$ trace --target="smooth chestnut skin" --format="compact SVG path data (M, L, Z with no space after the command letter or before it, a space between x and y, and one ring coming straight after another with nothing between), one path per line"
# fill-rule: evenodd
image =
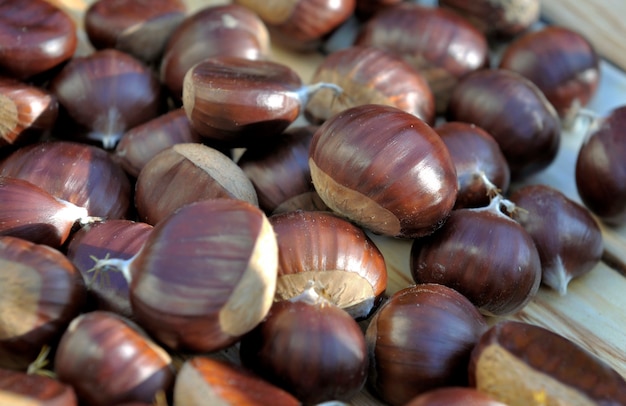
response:
M160 59L166 44L172 33L186 16L186 3L181 0L99 0L92 3L84 13L84 22L85 30L90 42L96 49L113 48L126 52L147 63L156 62Z
M47 72L69 60L73 56L78 44L76 26L72 18L59 8L47 1L41 0L33 0L26 3L20 0L8 0L0 2L0 71L6 75L22 80L30 79L34 76Z
M90 216L112 219L127 217L131 204L131 187L129 179L123 171L104 150L95 146L67 141L51 141L32 144L20 148L0 162L0 176L14 177L26 180L38 186L57 198L70 202L77 206L86 208Z
M276 300L286 300L301 294L312 280L324 288L324 295L332 303L344 309L356 319L364 319L375 309L383 298L387 284L387 269L383 255L374 243L361 228L332 213L324 211L307 212L303 211L296 211L271 216L269 220L276 234L279 248L279 261Z
M441 226L450 213L456 199L458 186L454 164L445 145L437 133L422 120L395 107L369 104L351 108L330 118L317 131L312 140L309 157L309 164L314 185L320 197L332 210L375 233L402 238L413 238L429 234Z
M512 70L531 80L544 94L557 111L561 118L570 118L574 116L580 107L585 106L596 93L600 79L599 57L591 43L581 34L574 30L565 27L555 26L549 26L536 31L528 32L515 40L506 47L499 63L499 68Z
M368 358L364 334L358 324L348 313L324 299L313 287L302 295L291 299L274 303L267 316L261 324L243 337L240 343L240 357L243 365L269 381L291 393L305 404L315 404L331 400L348 401L362 389L366 381L368 366Z
M505 406L507 405L496 400L483 392L479 391L474 388L464 387L452 387L439 388L422 393L408 402L405 406Z
M383 9L394 5L399 3L404 0L356 0L355 15L362 21L366 21L375 14Z
M586 138L578 153L576 162L575 175L577 190L584 204L603 221L612 225L620 225L626 223L626 160L624 160L626 153L626 106L622 106L613 110L605 117L599 120Z
M150 339L141 328L125 318L110 312L96 311L80 315L72 321L60 341L54 357L54 371L59 379L73 387L81 401L94 406L107 406L123 402L134 401L151 402L159 391L169 392L174 382L175 370L170 355Z
M438 112L443 112L446 107L450 92L459 79L468 73L489 66L489 50L486 37L468 21L453 11L438 7L429 7L410 2L401 2L376 14L364 24L355 40L354 45L379 47L403 57L427 80L434 95Z
M448 121L459 121L475 124L491 134L498 143L510 167L512 180L517 180L540 172L553 162L560 146L561 132L561 123L557 112L538 87L518 73L503 69L483 69L467 75L456 85L452 93L446 114Z
M132 311L129 296L129 285L125 278L119 272L112 272L100 273L93 271L97 259L110 258L128 259L139 252L153 228L154 227L146 223L122 219L113 219L92 224L84 227L74 233L67 246L67 256L81 273L85 282L89 288L89 308L113 312L132 319Z
M508 164L498 144L492 136L481 128L473 124L458 122L447 122L435 127L435 131L439 134L446 146L455 164L459 188L455 205L455 209L470 207L479 207L488 205L491 195L498 190L505 195L510 185L510 170Z
M536 294L541 280L541 264L539 255L532 238L519 223L502 213L499 207L500 199L494 198L489 206L483 208L454 210L442 228L428 238L414 240L410 254L410 271L415 283L438 283L453 288L468 298L483 314L503 316L514 313L523 308Z
M42 88L29 85L25 83L7 78L0 78L0 119L2 123L0 130L0 147L11 145L21 146L34 141L54 127L58 114L58 101L51 93Z
M401 57L379 48L364 46L353 46L333 52L325 57L314 73L310 83L334 83L343 90L339 96L331 89L322 89L311 96L306 106L305 115L310 122L321 123L330 117L348 108L363 104L381 104L390 105L417 116L429 124L433 125L435 117L435 100L427 80Z
M600 405L620 405L626 403L626 380L603 361L570 340L543 327L515 321L503 321L491 327L481 338L472 352L469 367L470 385L504 403L513 406L536 404L539 395L544 404Z
M74 57L54 78L50 84L50 90L58 99L68 117L82 129L75 135L81 140L100 143L105 149L113 149L125 131L158 116L163 111L164 102L159 81L148 67L130 54L113 49L105 49L80 57Z
M4 369L0 369L0 404L7 405L59 406L78 406L78 401L74 389L70 386L50 377L34 374L28 374L24 372Z
M603 252L603 241L602 232L598 224L587 208L570 199L560 191L552 187L544 185L527 185L516 190L511 194L510 199L517 206L511 215L533 238L541 260L542 270L542 282L562 295L566 294L568 285L571 280L589 272L600 262Z
M472 349L487 328L486 321L473 305L462 295L453 289L438 284L423 284L406 287L397 292L378 309L367 328L366 338L370 360L370 371L368 377L368 385L380 399L391 405L403 405L420 394L436 388L448 386L461 386L467 384L467 367Z
M259 377L240 366L223 361L201 356L196 356L187 360L182 366L177 374L176 382L174 388L174 405L199 406L210 404L218 404L226 406L262 406L271 404L277 406L298 406L302 404L289 393Z
M45 245L35 244L19 238L0 235L0 304L3 310L0 314L0 368L24 370L35 360L44 345L52 346L56 343L72 319L83 310L87 292L80 273L61 252Z
M259 16L250 9L237 4L223 4L204 7L195 13L189 16L175 29L167 43L160 66L160 81L165 84L174 100L180 102L182 96L184 76L191 67L202 60L222 55L235 56L248 59L268 59L270 55L270 40L267 28Z
M276 62L247 59L227 56L207 59L193 66L185 75L183 91L183 107L190 121L192 128L205 138L217 140L233 147L244 147L262 143L269 138L279 135L298 118L303 108L302 95L297 92L303 88L302 81L296 72L287 66Z

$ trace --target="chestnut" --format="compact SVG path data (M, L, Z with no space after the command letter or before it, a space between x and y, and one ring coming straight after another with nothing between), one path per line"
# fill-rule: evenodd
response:
M258 201L254 187L250 181L234 161L218 150L199 143L180 143L172 146L159 153L149 161L140 172L135 185L135 204L140 220L153 225L157 223L174 211L184 205L199 200L214 198L229 198L243 200L257 206ZM188 181L193 178L193 182Z
M126 52L149 64L158 61L162 55L165 45L175 28L182 22L186 15L186 4L184 0L151 0L149 8L142 0L97 0L88 7L84 14L84 28L90 42L96 49L113 48Z
M604 222L613 225L620 225L626 223L626 162L624 158L626 154L626 139L624 130L626 126L626 106L620 106L610 111L605 117L598 120L590 130L579 150L576 159L575 176L577 191L583 203L597 216Z
M434 389L423 393L408 402L405 406L505 406L507 405L496 400L487 394L474 388L457 386L452 386Z
M270 43L268 29L258 15L248 8L237 4L208 5L184 19L171 35L166 45L160 66L160 81L165 84L174 100L180 102L182 96L184 76L191 67L202 60L213 57L223 55L235 56L250 59L268 59L270 54Z
M19 238L8 236L0 236L0 304L3 310L0 314L0 368L24 370L35 360L44 345L54 345L63 333L71 320L81 312L86 298L86 287L80 274L70 261L59 251L48 246L36 244Z
M76 25L73 19L60 8L44 0L33 0L26 3L20 0L8 0L0 2L0 70L6 75L22 80L31 79L37 75L49 73L55 68L59 67L73 56L78 44Z
M295 397L278 387L273 385L240 366L231 363L202 356L195 356L184 362L177 375L174 390L174 405L198 406L212 404L218 404L226 406L262 406L271 404L277 406L297 406L301 404Z
M566 294L568 285L571 280L589 272L601 261L604 246L602 232L597 222L586 208L568 197L560 191L552 187L542 184L537 185L526 185L514 191L510 198L516 207L511 216L526 229L533 239L537 248L541 260L542 272L542 282L562 295Z
M535 404L556 404L587 405L596 404L617 405L626 403L626 382L623 377L597 357L565 337L543 327L516 321L502 321L491 327L480 339L472 352L469 367L469 375L470 385L502 402L512 406Z
M96 142L107 149L113 149L125 131L159 115L164 106L160 85L156 77L148 67L131 55L114 49L105 49L80 57L73 58L53 79L50 84L50 90L57 98L70 120L80 128L74 136L80 140Z
M467 369L471 351L481 336L487 329L487 324L483 317L469 300L456 291L443 285L431 284L423 284L406 287L398 291L385 302L374 315L366 331L366 339L370 361L370 371L368 377L368 385L381 400L391 405L403 405L420 394L438 387L467 385Z
M330 89L322 89L311 96L306 106L305 115L310 122L321 123L345 109L362 104L384 104L393 106L412 114L433 125L435 117L435 100L428 83L425 78L401 57L379 48L368 46L352 46L332 52L325 57L315 70L311 82L334 83L343 90L339 96Z
M510 184L510 171L508 163L495 139L483 129L473 124L458 122L447 122L435 127L435 131L439 134L446 146L454 162L459 186L455 208L478 207L487 205L494 194L499 193L506 194Z
M561 118L571 121L581 107L586 106L596 93L600 78L599 58L593 45L581 33L565 27L557 26L548 26L538 30L526 33L507 45L501 57L499 67L517 72L533 82L544 94L557 111Z
M311 281L322 287L325 298L346 311L355 319L364 319L374 311L383 298L387 285L387 269L383 255L374 243L362 229L330 212L322 211L305 212L300 210L271 216L269 220L276 234L279 248L279 262L276 295L276 300L286 300L301 294Z
M494 137L507 160L510 168L512 180L519 180L541 171L551 164L556 157L561 142L561 122L555 109L538 87L520 74L509 70L493 68L480 70L469 74L462 78L453 90L446 114L449 121L458 121L472 123L482 128Z
M72 321L60 340L54 359L54 370L59 380L72 386L83 403L95 406L107 406L123 402L134 401L152 402L157 392L170 390L174 382L175 372L170 355L155 343L134 323L116 314L102 311L95 311L79 315Z
M276 207L272 213L273 214L278 214L300 210L307 211L332 211L322 200L317 192L313 190L313 191L301 193L288 199Z
M355 15L362 21L366 21L378 12L386 8L402 2L404 0L356 0Z
M449 9L438 7L430 7L411 2L402 2L386 8L365 22L354 42L355 45L379 47L402 57L422 74L429 84L435 98L437 112L445 112L451 90L460 78L471 72L489 66L490 61L488 44L485 35L464 18Z
M74 389L69 385L63 383L51 377L4 369L0 369L0 404L7 405L57 406L78 406L78 401Z
M313 404L331 400L348 401L363 388L367 377L368 359L364 334L358 324L348 313L326 300L316 284L311 284L303 293L288 300L275 302L263 322L253 330L242 338L240 344L240 355L242 363L262 377L291 393L305 404Z
M350 108L328 119L315 133L310 147L309 164L312 178L316 191L329 208L356 223L376 233L395 237L412 238L429 234L441 226L450 213L455 202L458 188L455 167L445 145L437 133L424 121L413 115L391 106L369 104Z

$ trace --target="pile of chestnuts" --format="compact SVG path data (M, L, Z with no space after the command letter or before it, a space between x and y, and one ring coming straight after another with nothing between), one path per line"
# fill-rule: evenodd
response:
M134 405L311 405L366 396L371 404L430 405L626 404L625 377L575 343L543 327L506 320L532 301L542 285L566 296L571 281L593 270L603 257L602 224L626 224L626 106L594 120L577 156L576 181L581 203L548 185L525 185L525 180L550 167L559 151L563 133L594 96L600 79L599 58L590 42L574 30L539 24L539 0L442 0L433 5L397 0L282 0L269 2L238 0L217 4L178 0L94 0L75 15L54 0L0 1L0 399L0 404L113 406ZM378 238L409 242L408 271L392 275ZM295 58L316 52L323 57L310 78L272 56L278 48ZM350 40L338 49L325 46L339 35Z

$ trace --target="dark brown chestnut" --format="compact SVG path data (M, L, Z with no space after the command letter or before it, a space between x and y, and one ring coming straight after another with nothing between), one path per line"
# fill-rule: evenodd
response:
M355 45L372 46L381 48L403 57L416 69L420 72L428 82L435 97L437 112L445 112L450 92L459 79L470 72L489 66L489 50L486 37L468 21L453 11L444 8L423 6L414 2L402 2L385 9L368 20L363 26L355 41Z
M58 101L52 94L44 89L6 78L0 78L0 119L2 123L0 127L0 147L7 145L23 145L35 141L54 126L58 115Z
M510 183L510 170L507 162L498 144L492 136L481 128L473 124L458 122L447 122L435 127L435 131L441 136L455 164L459 188L455 208L478 207L487 205L494 193L506 194Z
M130 321L114 313L99 311L95 311L79 315L72 321L60 340L54 359L54 370L59 380L72 385L81 401L94 406L107 406L123 402L134 401L151 402L158 391L169 391L174 384L175 370L170 355L150 339L141 328Z
M243 365L251 369L264 378L290 392L305 404L313 404L333 400L349 400L363 388L367 377L368 359L364 334L355 320L346 312L328 301L320 294L315 286L311 285L302 294L291 299L274 303L267 316L261 324L243 337L240 343L240 355Z
M78 406L78 401L74 389L70 386L50 377L34 374L28 374L24 372L4 369L0 369L0 404L5 405L53 406Z
M314 186L322 200L334 211L376 233L395 237L412 238L429 234L441 226L450 213L456 199L458 186L454 164L443 141L431 127L418 117L391 106L369 104L351 108L328 119L316 132L311 143L309 163Z
M311 281L319 286L325 298L346 311L356 319L363 319L370 315L383 298L387 285L387 269L382 253L362 229L330 212L322 211L310 212L296 211L272 216L269 218L277 237L279 252L279 261L276 300L286 300L301 294Z
M130 298L134 319L157 340L172 349L205 352L221 350L233 344L262 321L272 304L276 287L278 256L276 237L266 216L259 208L241 200L231 199L211 199L187 204L157 224L139 252L128 260L112 258L99 260L95 268L105 271L104 267L114 267L123 272L130 284Z
M470 387L451 386L431 390L423 393L414 398L403 406L507 406L507 405L494 399L485 393Z
M126 53L113 49L105 49L80 57L73 58L50 83L50 90L58 99L64 111L80 128L74 136L84 141L88 140L99 143L105 148L112 149L125 131L158 116L163 109L164 102L159 81L149 68L136 58Z
M36 244L16 237L0 236L0 304L3 310L0 314L0 368L25 370L37 357L44 345L54 345L63 333L72 319L82 311L86 296L86 289L79 272L61 252L48 246Z
M461 121L475 124L491 134L498 143L510 167L512 179L516 180L540 172L553 162L559 149L561 137L561 122L555 109L536 85L516 72L502 69L483 69L469 74L462 79L453 90L447 112L448 121Z
M360 20L365 21L367 20L375 14L386 8L402 2L404 0L356 0L355 14Z
M581 33L569 28L558 26L548 26L539 30L526 33L507 45L499 64L500 68L512 70L532 81L544 94L557 111L561 118L571 120L582 106L586 106L596 93L600 79L599 57L594 47Z
M288 199L276 207L272 214L279 214L298 210L309 211L332 211L323 201L319 196L317 192L313 190L313 191L302 193L293 197Z
M523 186L514 191L510 198L516 207L512 214L513 218L524 227L534 240L541 260L542 270L542 282L562 295L566 294L568 285L571 280L589 272L600 262L603 252L603 238L601 229L591 213L583 206L568 197L560 191L552 187L539 184Z
M186 3L182 0L151 0L149 4L142 0L99 0L92 3L84 13L84 28L91 44L97 49L114 48L130 54L147 63L157 62L161 57L166 44L171 34L186 16Z
M9 76L20 79L28 79L34 76L48 72L66 62L73 56L78 43L76 26L72 18L61 9L45 0L33 0L26 3L20 0L7 0L0 3L0 71Z
M470 385L504 403L511 406L524 406L532 404L607 405L617 405L626 404L626 382L623 377L604 362L569 339L543 327L516 321L503 321L491 327L481 338L472 352L469 367Z
M615 225L626 223L626 159L626 131L626 106L621 106L612 110L604 117L598 120L590 130L578 152L575 170L576 184L578 193L585 205L604 222Z
M457 291L442 285L432 284L422 284L401 289L382 305L371 320L366 332L366 338L370 360L370 370L368 378L368 385L380 399L391 405L403 405L421 393L440 387L467 385L467 369L472 349L487 328L487 323L471 302Z
M305 115L310 122L321 123L330 117L348 108L363 104L381 104L390 105L417 116L429 124L433 125L435 117L435 100L428 83L425 78L401 57L379 48L367 46L353 46L330 53L318 66L311 80L312 83L334 83L343 90L339 96L332 89L322 89L311 96L306 106Z
M195 64L205 59L222 55L227 55L250 59L268 59L270 54L270 43L268 29L258 15L248 8L235 4L225 4L208 6L187 17L176 29L172 34L166 46L160 67L160 79L168 88L172 97L177 101L181 100L183 88L183 82L186 72Z
M154 225L173 212L184 205L196 201L213 198L229 198L243 200L257 206L258 201L254 187L240 167L231 159L218 150L199 143L182 143L174 145L159 153L146 164L139 174L135 187L135 204L140 220Z
M532 238L521 225L502 212L503 199L498 195L492 199L490 205L485 207L454 210L442 228L428 238L414 240L410 255L410 270L415 283L436 283L448 286L458 291L468 298L483 313L489 315L509 315L521 309L536 295L541 279L541 264L539 255Z
M276 406L300 406L301 404L295 397L278 387L273 385L240 366L223 361L201 356L195 356L184 363L178 372L174 388L174 404L189 406L200 406L210 404L219 404L225 406L262 406L270 404Z
M104 218L126 218L131 204L131 187L129 179L123 171L104 150L95 146L67 141L50 141L27 145L17 150L0 162L0 176L14 177L26 180L45 190L53 196L87 209L89 215Z

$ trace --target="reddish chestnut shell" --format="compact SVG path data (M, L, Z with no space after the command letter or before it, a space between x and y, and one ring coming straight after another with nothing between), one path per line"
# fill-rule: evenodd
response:
M74 389L69 385L64 384L56 379L45 376L34 374L29 374L19 371L0 369L0 404L7 405L59 406L78 406L78 401Z

